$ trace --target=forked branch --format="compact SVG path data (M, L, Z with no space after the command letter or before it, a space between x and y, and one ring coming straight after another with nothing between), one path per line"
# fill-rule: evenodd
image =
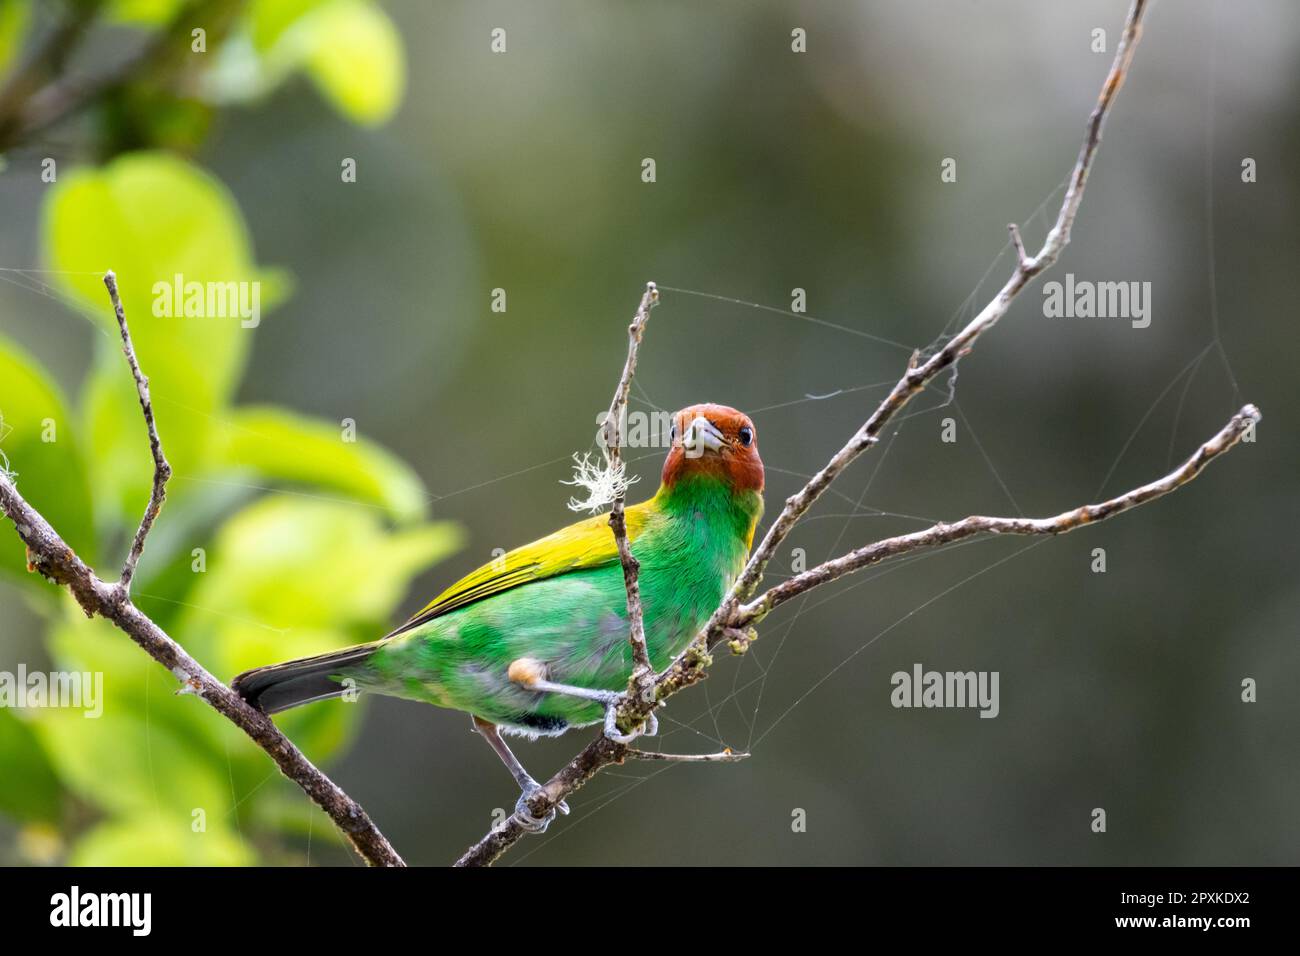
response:
M649 282L646 287L634 317L628 328L628 349L624 368L603 425L603 444L608 468L614 477L615 493L608 522L614 536L622 567L626 592L630 642L634 665L629 686L633 696L653 702L653 669L649 660L644 629L644 618L639 585L639 563L631 552L624 511L627 482L620 480L624 467L621 454L625 415L639 350L651 309L658 303L659 294L654 282Z
M130 584L143 551L146 539L163 506L166 496L166 485L172 474L172 470L164 455L153 412L148 379L144 376L138 361L119 294L115 274L110 270L104 277L104 283L108 291L123 342L123 350L135 383L138 399L146 425L154 467L150 500L135 534L123 567L119 583L124 593L129 593Z
M937 547L980 534L1059 534L1122 512L1173 491L1192 480L1210 461L1230 449L1259 418L1259 411L1249 404L1181 466L1163 478L1100 504L1083 506L1050 518L1032 519L973 517L871 544L807 571L754 598L766 566L793 528L844 470L879 439L880 433L915 396L972 350L977 340L1004 316L1019 293L1054 262L1068 243L1109 111L1128 73L1149 0L1133 0L1112 64L1092 113L1055 222L1037 253L1029 256L1017 227L1009 227L1016 260L1013 272L990 302L961 330L926 358L917 352L892 390L846 444L794 495L788 498L730 591L683 654L655 680L654 702L634 694L620 708L620 724L640 723L660 702L703 678L710 659L708 649L720 639L748 641L747 628L789 598L871 564L920 549ZM528 798L531 813L542 817L602 769L628 758L645 756L600 735ZM474 843L456 863L461 866L489 865L526 833L513 817Z
M121 332L123 348L134 379L147 427L154 464L154 476L150 502L133 540L119 581L111 583L99 578L18 491L11 477L0 470L0 509L12 521L27 550L29 568L53 582L68 587L87 616L100 615L113 623L181 682L180 692L196 695L242 730L328 815L367 864L400 867L404 861L359 805L314 765L279 730L269 717L244 702L240 696L212 675L131 602L128 588L148 535L163 505L166 482L171 470L163 454L153 415L147 380L139 365L114 277L110 271L104 278Z
M1095 504L1081 506L1054 516L1036 519L1026 518L971 516L952 523L939 523L923 530L878 541L816 566L785 580L736 610L731 617L731 625L738 628L758 623L773 609L808 590L889 559L983 535L1061 535L1084 526L1102 521L1168 494L1189 483L1213 460L1233 447L1262 416L1254 405L1246 405L1217 434L1202 445L1178 468L1161 478L1114 498Z

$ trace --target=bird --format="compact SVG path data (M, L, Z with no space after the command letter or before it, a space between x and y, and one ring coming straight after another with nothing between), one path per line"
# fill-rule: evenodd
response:
M603 722L605 734L622 743L658 728L653 716L630 735L619 734L613 716L633 670L625 580L616 540L605 515L594 515L509 552L455 582L404 623L379 640L321 655L258 668L237 675L231 686L247 702L268 715L356 690L418 701L469 713L474 728L492 747L522 789L514 815L527 830L544 831L556 814L534 815L526 802L539 786L506 744L502 733L535 738ZM659 672L687 647L743 571L763 509L764 472L752 419L730 406L708 403L690 406L672 415L660 484L653 497L624 509L629 548L638 562L646 648L652 668Z

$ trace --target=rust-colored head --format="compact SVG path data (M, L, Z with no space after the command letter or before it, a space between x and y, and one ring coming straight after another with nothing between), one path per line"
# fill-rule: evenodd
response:
M761 492L764 485L764 469L758 451L756 430L750 418L732 407L707 403L688 407L674 414L671 435L672 444L662 471L662 483L669 487L688 474L712 473L725 477L736 491L752 490Z

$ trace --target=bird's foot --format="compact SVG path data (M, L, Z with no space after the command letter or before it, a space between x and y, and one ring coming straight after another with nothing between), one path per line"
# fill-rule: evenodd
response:
M655 736L658 732L658 720L653 711L647 716L644 723L628 734L624 734L619 731L617 724L617 713L619 705L624 699L623 694L617 694L615 698L607 702L604 724L604 735L613 742L627 746L641 736Z
M570 809L566 801L561 801L545 815L540 817L534 814L529 806L528 801L541 787L534 781L531 786L525 787L515 806L514 817L525 830L534 833L540 833L545 832L549 825L556 818L557 810L565 815L570 814Z

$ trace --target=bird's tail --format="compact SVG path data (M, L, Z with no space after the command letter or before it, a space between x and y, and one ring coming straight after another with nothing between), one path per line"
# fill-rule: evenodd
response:
M258 668L241 673L231 683L231 687L249 704L267 714L272 714L315 701L339 696L349 689L339 681L348 669L364 662L383 642L373 642L329 653Z

